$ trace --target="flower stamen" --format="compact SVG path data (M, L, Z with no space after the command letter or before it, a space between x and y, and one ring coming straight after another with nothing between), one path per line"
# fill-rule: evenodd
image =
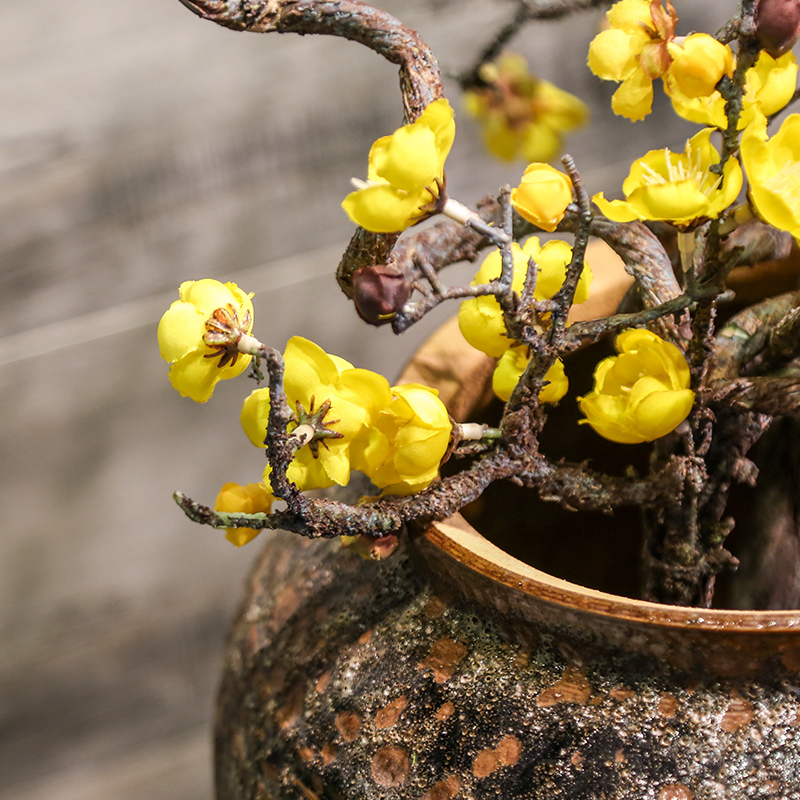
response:
M313 431L313 436L307 441L303 442L304 447L306 443L315 459L319 457L319 443L323 445L325 449L329 449L325 439L343 438L344 434L331 429L330 426L339 423L340 419L326 421L325 418L331 407L331 401L327 398L315 412L315 398L312 396L307 413L298 400L296 404L296 416L298 424L296 430L303 426L310 427Z
M223 307L215 309L211 316L205 323L206 331L203 336L203 342L215 352L204 354L204 358L219 358L218 368L222 368L228 364L234 365L239 357L238 342L242 336L247 335L250 325L251 318L249 310L246 310L243 320L239 321L236 309L230 303Z

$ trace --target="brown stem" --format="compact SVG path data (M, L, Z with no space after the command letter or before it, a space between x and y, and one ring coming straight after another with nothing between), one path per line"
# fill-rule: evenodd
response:
M356 0L180 0L183 4L202 17L237 31L317 34L341 37L364 45L400 67L400 83L406 123L416 120L428 104L443 96L442 80L437 61L431 50L415 32L384 11ZM337 279L342 290L349 299L353 296L352 275L358 268L386 263L398 234L377 234L359 228L354 235L337 269Z

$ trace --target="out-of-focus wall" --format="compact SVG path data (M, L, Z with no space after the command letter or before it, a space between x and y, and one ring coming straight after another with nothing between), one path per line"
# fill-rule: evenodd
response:
M95 800L157 798L196 800L210 796L210 719L224 633L257 543L237 552L219 533L187 522L170 499L177 488L210 503L222 482L258 480L264 457L246 443L237 419L246 379L220 385L211 403L200 407L173 392L156 348L155 326L183 280L210 276L235 279L256 295L256 334L280 348L291 334L303 334L360 365L394 375L416 344L450 309L400 339L360 324L331 275L353 228L339 207L351 175L364 176L369 145L402 121L395 68L354 43L317 37L239 35L193 17L177 0L122 2L27 0L0 8L0 293L0 450L4 470L0 489L0 795L9 800ZM680 149L688 127L664 113L634 127L606 112L612 87L596 82L585 67L585 50L601 15L587 12L564 24L548 23L526 30L517 45L539 73L583 97L594 109L597 124L568 143L591 189L615 194L632 156L627 147L637 135L636 152L662 145ZM482 0L395 0L385 5L430 41L446 70L462 69L513 3ZM483 156L474 124L458 115L459 133L447 173L451 194L467 203L518 178L524 165L500 165ZM713 31L734 3L705 3ZM458 108L458 93L450 83L447 90Z

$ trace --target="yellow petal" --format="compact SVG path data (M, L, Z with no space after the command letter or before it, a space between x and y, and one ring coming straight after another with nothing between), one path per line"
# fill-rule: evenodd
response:
M323 349L309 340L299 336L294 336L288 341L284 353L285 371L284 386L291 405L298 400L307 409L311 397L318 393L321 386L332 386L338 382L339 372L337 365ZM323 401L318 399L317 406Z
M221 380L232 378L242 373L249 365L251 357L240 356L237 360L235 365L228 365L222 369L218 367L215 359L205 359L201 352L195 351L188 354L171 365L169 372L169 379L174 388L183 396L188 397L198 403L203 403L209 400L217 383Z
M635 407L633 414L633 425L645 441L651 441L666 435L675 429L690 413L694 400L694 392L688 389L675 391L653 392L642 399Z
M404 230L419 219L421 206L431 201L431 196L424 190L418 193L410 194L400 192L387 183L372 186L349 193L341 205L353 222L372 232L387 233Z
M240 415L240 421L243 429L249 440L254 446L262 448L266 446L264 442L267 429L270 405L269 396L269 390L264 388L254 390L244 401Z
M407 192L414 192L428 185L432 186L437 175L438 162L436 148L435 135L431 129L416 123L399 129L390 137L385 137L375 143L369 157L376 179L387 181L395 189Z
M632 41L631 36L624 31L617 28L613 28L600 32L590 43L587 62L590 69L596 76L604 80L621 81L628 77L636 69L637 63L636 59L638 40Z
M635 122L642 119L649 114L652 108L653 91L652 82L641 70L637 70L623 82L612 97L612 110L618 115L623 116Z
M167 362L175 362L192 352L200 348L206 353L212 353L211 348L206 348L202 340L205 330L205 323L209 316L192 304L177 299L170 307L160 320L157 334L159 345L160 355Z

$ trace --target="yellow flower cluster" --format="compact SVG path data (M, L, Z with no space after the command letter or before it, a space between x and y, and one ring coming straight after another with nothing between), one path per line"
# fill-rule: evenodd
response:
M773 137L767 136L767 119L785 107L794 95L799 65L792 52L761 52L754 66L747 71L737 130L742 131L740 159L730 155L720 171L720 156L711 143L713 131L727 129L726 102L715 87L723 75L730 75L735 61L728 48L704 33L677 39L674 34L675 13L668 0L665 10L657 0L619 0L608 13L610 28L596 36L589 48L589 65L598 76L623 82L612 103L616 111L637 120L649 111L653 80L660 76L677 114L707 127L687 141L684 153L655 149L635 161L623 185L624 200L607 200L601 191L592 199L603 214L613 221L661 220L688 232L708 220L726 215L740 193L746 172L750 209L764 221L790 233L800 242L800 192L797 188L800 175L800 118L795 114L786 119Z
M620 0L607 13L609 27L594 38L589 49L588 64L593 73L602 79L621 83L612 99L612 107L615 113L635 121L643 119L652 109L653 81L663 78L671 95L687 100L710 95L723 76L733 74L734 58L731 49L704 32L676 38L675 27L678 19L672 4L667 0L665 9L659 0Z
M342 358L328 354L312 341L296 336L289 341L284 356L285 368L284 387L290 406L297 409L298 419L290 428L295 430L305 417L313 417L315 411L326 409L318 421L330 433L299 448L288 468L287 477L303 491L347 484L352 470L363 472L386 494L409 494L423 489L434 480L450 439L452 428L448 413L435 390L420 386L391 387L383 376L368 370L355 368ZM253 444L263 448L269 412L269 390L256 388L244 402L241 414L242 427ZM268 467L263 480L269 484Z
M470 89L464 94L464 105L468 113L479 121L487 150L498 158L509 161L519 158L529 161L547 162L558 156L564 135L586 124L589 109L582 101L551 83L536 77L529 72L526 60L518 54L506 53L496 62L483 64L480 73L481 85Z
M593 391L579 400L581 410L587 417L580 422L587 423L604 438L621 443L638 443L655 440L671 432L688 416L694 401L694 392L689 388L690 372L684 356L677 347L647 330L630 329L617 336L616 347L619 355L606 358L598 364L595 370Z
M484 295L463 301L458 316L460 330L469 344L490 356L500 358L493 383L495 392L502 400L507 400L529 360L527 350L508 338L501 307L493 295ZM511 245L514 269L512 279L512 290L518 294L522 292L528 270L529 259L533 259L538 269L534 300L544 300L552 298L563 284L568 266L572 259L572 249L568 243L560 240L551 240L542 245L536 236L529 238L522 247L515 243ZM567 384L562 365L557 361L545 378L549 382L539 395L540 402L557 402L566 392ZM486 255L471 285L483 285L499 279L502 271L502 259L499 250ZM575 294L574 303L581 303L588 299L592 276L591 268L585 263Z
M770 116L785 107L791 99L795 89L798 70L797 62L793 53L789 52L777 59L762 50L756 63L746 74L742 113L737 125L740 131L753 121L756 113ZM720 129L726 129L725 100L717 90L705 96L688 97L680 92L671 90L672 84L667 80L665 89L671 100L673 108L678 115L692 122Z

